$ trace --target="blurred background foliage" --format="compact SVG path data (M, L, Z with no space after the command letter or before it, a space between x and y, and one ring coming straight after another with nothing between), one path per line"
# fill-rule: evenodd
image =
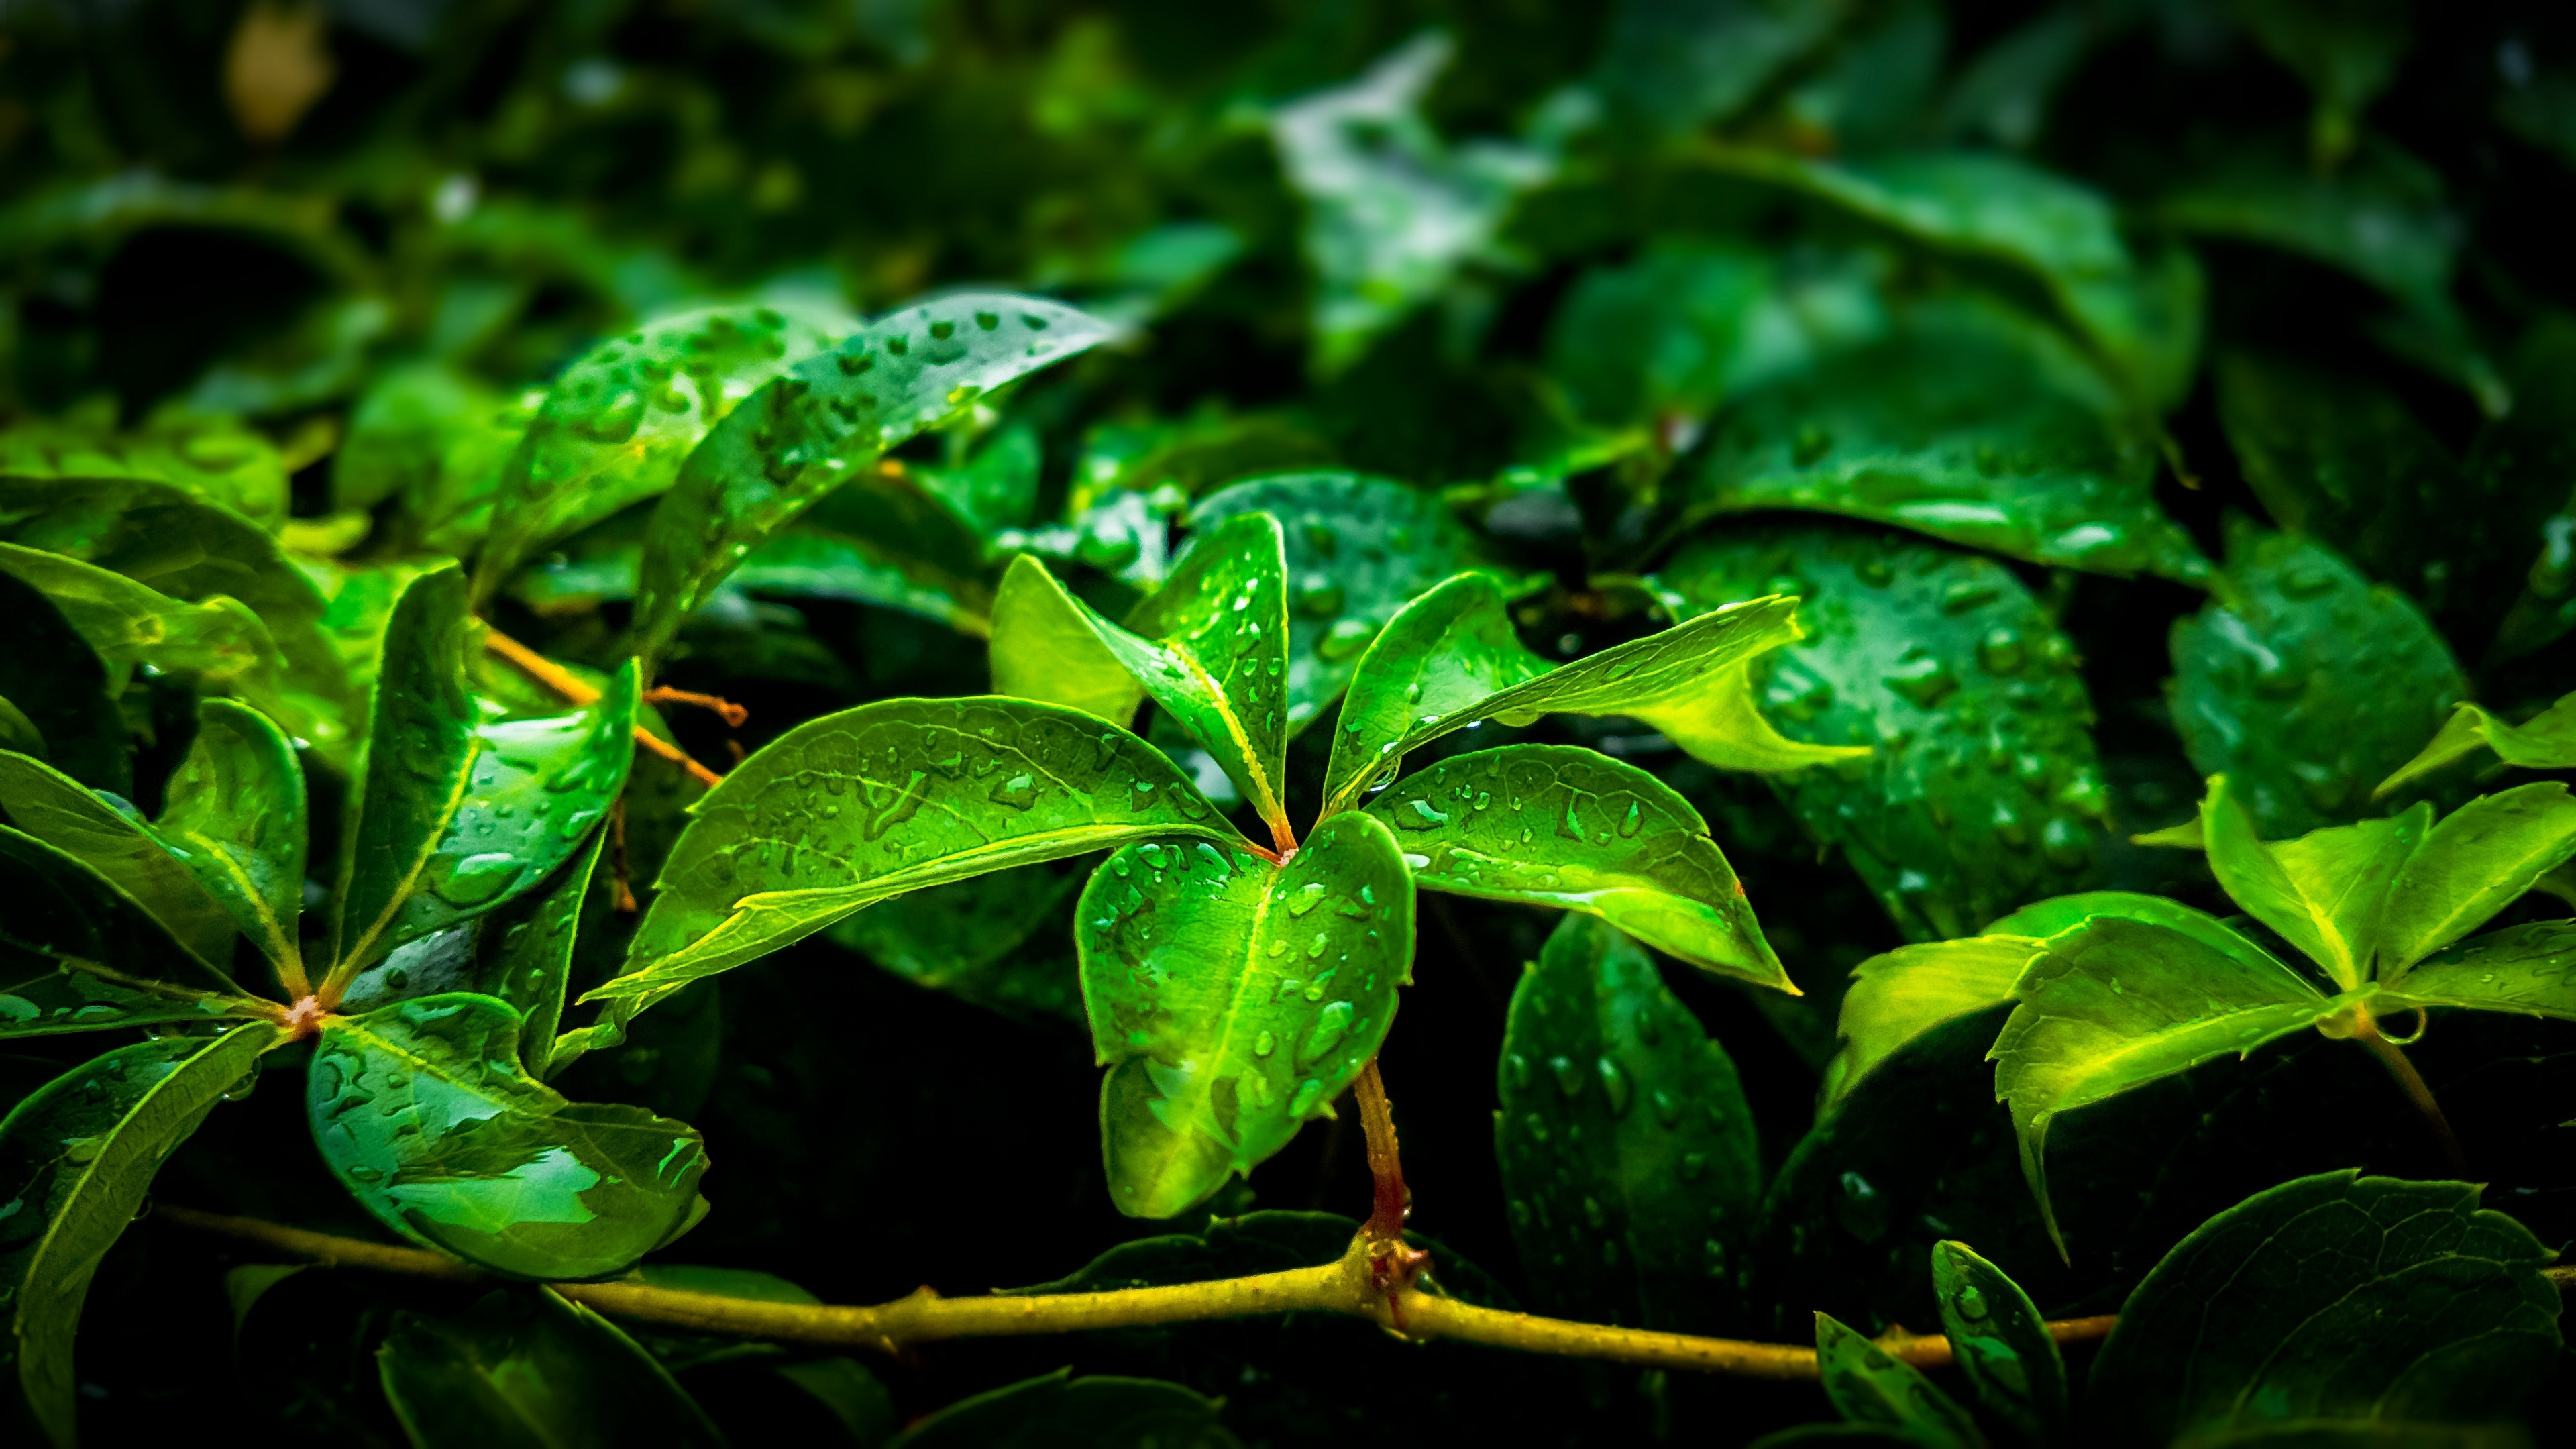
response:
M1929 1327L1923 1256L1934 1237L1969 1238L2055 1312L2104 1312L2190 1225L2296 1170L2443 1171L2403 1115L2321 1129L2304 1104L2386 1089L2313 1040L2174 1081L2060 1125L2051 1148L2074 1264L2046 1250L1979 1052L1990 1018L1933 1033L1821 1126L1813 1114L1843 972L1897 942L1964 934L2031 897L2108 884L2221 906L2197 857L2126 843L2187 816L2204 773L2231 771L2273 837L2387 810L2369 792L2464 697L2519 718L2565 690L2576 650L2576 276L2563 251L2576 165L2576 15L2554 5L2390 0L1722 0L1042 4L1019 0L4 0L0 35L0 473L174 482L261 525L314 582L355 669L398 579L483 546L508 458L556 375L596 341L711 301L855 314L968 285L1047 292L1132 326L1127 342L1035 379L900 455L929 498L837 497L760 555L686 628L668 682L748 704L740 730L684 709L666 726L707 761L866 698L984 692L984 612L1009 554L1040 552L1112 610L1152 588L1191 518L1277 505L1301 571L1299 659L1346 662L1409 593L1471 561L1512 570L1526 639L1569 658L1748 593L1799 592L1815 636L1767 677L1773 719L1800 738L1880 746L1869 763L1770 784L1716 773L1613 721L1538 726L1656 770L1707 814L1807 999L1664 976L1739 1066L1772 1185L1715 1328L1803 1338L1806 1311ZM833 1301L1046 1281L1137 1232L1102 1189L1061 880L1043 868L1013 887L953 887L705 987L576 1070L573 1094L641 1101L704 1127L717 1165L691 1258L785 1273ZM652 1345L741 1442L852 1436L1051 1367L1161 1375L1229 1400L1223 1423L1247 1443L1394 1441L1434 1429L1580 1442L1608 1433L1729 1441L1814 1412L1813 1388L1696 1381L1394 1343L1355 1323L1280 1323L930 1348L857 1390L783 1392L771 1356ZM111 1259L90 1310L88 1411L106 1436L217 1400L280 1441L395 1442L369 1354L421 1288L310 1274L226 1304L197 1243L140 1233ZM1409 1027L1387 1064L1428 1232L1525 1295L1489 1115L1507 1004L1546 922L1428 896ZM2576 1065L2566 1027L2492 1022L2433 1033L2420 1057L2504 1205L2553 1242L2576 1230L2576 1183L2547 1111ZM643 514L536 541L492 617L554 657L606 666L624 629ZM219 1116L161 1179L173 1200L334 1225L286 1089ZM1367 1192L1356 1130L1332 1123L1216 1206L1357 1211ZM1196 504L1241 478L1319 468L1383 475L1404 501L1342 501ZM697 787L639 759L625 847L642 884ZM148 678L126 697L144 804L189 714ZM36 512L0 497L0 533L55 549ZM1330 560L1338 541L1377 551L1364 587ZM607 972L622 928L602 902L592 965Z

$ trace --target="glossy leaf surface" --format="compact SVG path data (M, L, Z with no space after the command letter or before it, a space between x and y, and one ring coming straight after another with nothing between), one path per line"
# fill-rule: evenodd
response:
M1130 1216L1171 1217L1280 1150L1306 1119L1323 1114L1374 1055L1394 1017L1398 987L1408 982L1413 945L1413 895L1402 854L1383 824L1350 813L1318 826L1284 869L1204 842L1148 841L1123 847L1095 873L1076 909L1083 987L1097 1055L1108 1068L1100 1116L1112 1200Z
M966 1398L918 1422L889 1443L893 1449L1039 1449L1122 1449L1150 1444L1157 1449L1235 1449L1239 1441L1222 1427L1218 1416L1222 1401L1209 1399L1181 1386L1157 1380L1108 1376L1071 1377L1069 1368Z
M2040 950L2040 941L2026 935L1990 934L1956 940L1910 944L1867 959L1854 969L1843 997L1837 1029L1842 1045L1826 1072L1823 1095L1828 1106L1841 1100L1869 1071L1909 1041L1947 1021L2012 1000L2012 984Z
M84 1298L101 1260L136 1215L163 1160L193 1133L216 1102L256 1071L259 1055L285 1042L284 1033L266 1023L243 1023L216 1037L176 1036L128 1045L82 1064L15 1105L0 1126L0 1190L9 1193L11 1228L0 1236L0 1285L7 1288L15 1319L5 1345L30 1408L56 1445L70 1446L77 1433L73 1341Z
M152 831L230 913L236 927L275 965L300 971L299 922L307 864L307 806L304 774L290 743L276 725L254 710L222 699L200 703L196 738L165 786L164 808Z
M1963 1243L1943 1241L1932 1252L1932 1274L1944 1332L1961 1369L1988 1410L2009 1423L2030 1443L2043 1446L2064 1442L2069 1422L2068 1384L2062 1356L2039 1311L2015 1282Z
M2474 703L2459 703L2428 745L2378 785L2374 796L2384 796L2415 779L2484 749L2493 751L2506 765L2538 769L2560 769L2576 766L2576 693L2560 698L2546 710L2518 725L2501 720Z
M57 554L0 543L0 569L43 591L100 657L112 663L200 673L217 682L238 679L266 694L274 691L282 659L264 624L240 602L219 596L199 604L171 598L115 572Z
M1523 744L1453 757L1400 779L1370 802L1365 811L1390 827L1420 888L1586 913L1706 971L1793 991L1731 867L1690 804L1651 774L1584 748Z
M1961 936L2018 905L2088 884L2109 802L2090 733L2092 714L2073 645L2009 569L1941 546L1828 526L1777 524L1737 530L1685 548L1655 578L1679 610L1695 611L1769 593L1797 593L1804 640L1755 666L1760 704L1790 737L1812 746L1868 747L1868 757L1777 778L1772 787L1816 835L1839 846L1903 931L1918 940Z
M1571 915L1560 923L1513 993L1499 1074L1495 1149L1513 1235L1540 1308L1577 1319L1683 1331L1712 1331L1731 1310L1731 1280L1760 1202L1761 1170L1756 1131L1732 1061L1661 982L1652 959L1618 931L1598 921Z
M97 871L169 931L193 961L222 970L231 963L235 922L221 899L141 822L41 762L0 750L0 805L18 828Z
M1354 806L1371 783L1392 773L1384 760L1425 717L1446 718L1482 699L1544 674L1550 665L1521 644L1510 621L1500 585L1482 574L1470 574L1446 580L1403 607L1366 645L1349 684L1333 738L1325 780L1325 815Z
M102 660L40 589L0 572L0 607L13 623L0 637L0 699L7 699L34 738L17 740L10 747L31 753L28 746L40 746L45 760L88 787L123 792L132 788L125 722L107 691L108 672Z
M1884 1425L1900 1430L1907 1438L1930 1449L1977 1449L1983 1442L1970 1416L1915 1367L1891 1356L1856 1331L1825 1313L1816 1313L1817 1352L1826 1395L1849 1422Z
M2123 1305L2119 1325L2096 1359L2085 1405L2087 1442L2161 1447L2176 1436L2287 1421L2360 1420L2485 1423L2512 1416L2560 1350L2558 1293L2541 1272L2550 1252L2513 1218L2478 1207L2479 1188L2465 1183L2403 1181L2346 1170L2297 1179L2256 1195L2198 1228L2158 1264Z
M2048 1199L2044 1156L2047 1131L2053 1116L2230 1053L2239 1055L2324 1017L2331 1010L2325 994L2249 942L2230 953L2166 926L2102 917L2048 940L2015 986L2018 1004L1989 1055L1996 1063L1996 1094L2010 1103L2025 1170L2052 1237L2064 1244Z
M695 1130L631 1105L572 1103L527 1075L517 1060L521 1014L494 997L452 992L403 1001L370 1013L326 1019L308 1075L307 1112L324 1159L356 1198L388 1226L416 1241L513 1277L576 1280L613 1274L680 1234L693 1222L707 1156Z
M588 846L558 868L555 878L543 890L529 891L481 922L472 990L502 1000L520 1013L524 1021L516 1051L527 1074L542 1079L549 1076L554 1045L567 999L579 924L601 857L608 852L608 831L593 832Z
M2198 615L2175 622L2171 642L2175 671L2166 692L2185 751L2199 774L2228 776L2264 836L2279 839L2355 818L2367 810L2370 790L2427 738L2466 686L2451 652L2415 605L2387 588L2372 586L2322 545L2239 522L2230 531L2225 585Z
M668 497L654 512L643 555L633 627L639 655L654 661L666 649L682 618L701 605L748 553L888 448L968 410L979 396L1111 337L1109 325L1063 305L1029 297L972 293L947 297L887 315L769 382L714 428L684 463Z
M567 1302L547 1287L529 1287L494 1291L461 1312L443 1317L400 1312L375 1356L385 1395L413 1444L424 1449L596 1449L647 1441L687 1449L716 1449L726 1441L715 1425L662 1367L627 1334L586 1307Z
M2576 1019L2576 922L2546 921L2509 927L2444 948L2389 978L2373 999L2375 1010L2397 1010L2420 1005L2445 1005Z
M905 891L1101 849L1152 835L1191 834L1234 848L1241 840L1183 772L1143 741L1090 715L1024 700L886 700L807 722L760 750L699 801L660 875L655 898L628 951L628 971L582 998L617 1000L621 1020L682 986L811 934L866 905Z
M1490 561L1488 549L1433 494L1372 475L1333 471L1275 475L1233 484L1201 499L1190 514L1193 525L1205 531L1247 512L1270 512L1282 527L1288 588L1287 695L1288 729L1292 736L1317 719L1348 686L1363 649L1404 605L1457 573L1476 568L1508 583L1512 574Z
M1127 728L1147 694L1144 685L1102 637L1102 620L1069 593L1038 558L1024 554L1012 562L997 593L992 614L990 652L992 687L996 694L1066 706Z
M599 344L566 368L505 465L495 500L494 525L476 565L475 600L485 602L522 565L551 543L671 487L686 457L719 422L762 384L823 349L856 324L853 320L759 305L715 307L671 317Z
M2355 989L2367 978L2377 947L2382 913L2393 878L2426 837L2431 807L2420 806L2403 816L2317 830L2295 839L2267 844L2257 837L2253 820L2225 777L2214 777L2201 809L2202 831L2211 869L2232 900L2322 967L2343 990Z
M2551 781L2526 785L2476 799L2445 817L2426 834L2390 886L2380 928L2384 976L2469 933L2528 890L2542 875L2576 855L2576 800L2562 783Z
M29 835L0 826L0 861L12 886L0 916L0 1038L174 1023L202 1023L256 1007L219 969L195 959L158 921L96 869Z

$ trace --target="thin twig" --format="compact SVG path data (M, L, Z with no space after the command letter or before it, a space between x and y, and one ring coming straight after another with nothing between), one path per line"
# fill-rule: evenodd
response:
M2400 1046L2380 1032L2374 1019L2364 1008L2354 1022L2353 1039L2369 1049L2380 1061L2437 1135L2452 1169L2464 1179L2470 1175L2465 1155L2435 1096Z
M531 649L495 629L486 629L486 648L573 703L584 705L598 700L601 692ZM694 760L686 752L637 725L633 731L637 744L678 765L711 789L723 778Z
M748 708L715 695L657 685L642 696L647 703L680 703L706 709L718 714L729 728L738 728L748 721Z

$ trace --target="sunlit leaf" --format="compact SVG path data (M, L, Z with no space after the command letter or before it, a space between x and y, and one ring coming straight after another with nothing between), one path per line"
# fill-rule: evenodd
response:
M1710 1331L1732 1308L1732 1277L1760 1200L1761 1166L1753 1120L1729 1057L1660 981L1653 961L1614 928L1571 915L1560 924L1513 993L1499 1074L1495 1150L1512 1231L1539 1307L1577 1319L1683 1331Z
M1145 686L1104 639L1100 621L1033 556L1015 558L1004 577L993 606L990 657L994 693L1078 709L1124 727L1131 724L1146 694Z
M0 433L0 474L28 477L145 479L176 486L272 530L284 521L288 503L287 468L271 440L230 417L193 415L175 410L149 417L139 428L121 432L77 413L58 422L21 422Z
M1989 935L1907 945L1865 960L1851 972L1852 982L1843 995L1838 1025L1841 1048L1827 1068L1823 1092L1828 1106L1845 1097L1864 1075L1905 1044L1940 1024L2011 1000L2013 984L2041 948L2036 938L2014 934Z
M1284 1148L1303 1121L1322 1114L1374 1056L1396 1012L1398 987L1408 982L1413 945L1413 889L1395 840L1375 819L1344 813L1317 827L1285 868L1207 843L1151 840L1123 847L1096 872L1077 907L1077 939L1096 1052L1109 1071L1103 1085L1101 1120L1111 1200L1130 1216L1168 1218Z
M493 1291L462 1312L444 1317L399 1312L375 1356L385 1394L405 1432L418 1449L465 1449L542 1444L554 1449L602 1449L643 1440L691 1449L714 1449L726 1442L717 1427L661 1366L626 1333L588 1309L541 1286Z
M199 705L197 732L188 752L165 785L163 812L151 829L230 913L236 927L275 965L300 971L299 921L306 875L307 817L304 775L290 743L270 720L229 700L206 700Z
M2373 796L2386 796L2409 782L2484 749L2493 751L2506 765L2537 769L2576 768L2576 693L2561 697L2545 711L2517 725L2503 721L2475 703L2459 702L2428 745L2379 784Z
M2326 970L2343 990L2354 990L2367 978L2378 944L2382 913L2394 877L2424 839L2431 822L2431 806L2420 805L2403 816L2317 830L2291 840L2266 843L2258 838L2253 819L2224 776L2214 777L2200 810L2204 842L2212 871L2234 902Z
M2552 781L2529 784L2473 800L2432 827L2390 884L2379 931L2383 976L2398 971L2477 928L2532 887L2541 875L2576 856L2576 801L2564 784Z
M2576 922L2546 921L2510 927L2446 947L2400 970L2385 973L2372 1007L2382 1013L2426 1006L2449 1006L2576 1019Z

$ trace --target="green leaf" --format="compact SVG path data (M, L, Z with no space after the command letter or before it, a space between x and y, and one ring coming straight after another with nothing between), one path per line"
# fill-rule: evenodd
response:
M1470 573L1446 580L1405 606L1370 640L1353 673L1334 734L1325 778L1323 816L1354 807L1371 784L1392 774L1395 766L1386 759L1423 718L1447 718L1485 698L1545 674L1551 666L1518 642L1499 583L1486 575Z
M273 696L275 674L284 663L273 640L256 615L236 600L219 596L199 605L173 599L115 572L44 551L0 543L0 569L43 591L98 654L112 664L145 665L168 672L194 671L220 682L238 679L259 692Z
M0 433L0 474L28 477L89 478L137 478L172 485L271 529L285 522L289 499L288 471L274 443L236 418L170 409L157 412L137 429L113 431L106 417L93 421L78 415L54 422L22 421Z
M2382 1014L2427 1006L2450 1006L2576 1019L2576 922L2546 921L2510 927L2444 948L2385 980L2371 1000L2372 1009Z
M749 593L848 599L917 614L971 634L987 634L994 596L985 564L984 538L930 487L921 471L907 468L897 475L871 471L834 489L786 529L761 543L735 573L731 586Z
M236 933L234 918L205 881L161 842L151 827L61 773L24 756L0 750L0 805L19 829L91 867L160 923L194 962L221 970L231 963Z
M2381 927L2382 976L2391 980L2415 962L2473 930L2531 888L2540 877L2576 855L2576 801L2562 782L2532 783L2473 800L2434 825L2389 886Z
M99 657L41 590L0 571L0 610L12 623L0 636L0 693L36 735L47 761L86 786L123 793L132 789L126 725L108 686L108 671Z
M2026 1293L2003 1272L1962 1243L1944 1240L1932 1250L1932 1274L1944 1332L1960 1367L1989 1411L2008 1422L2031 1444L2047 1446L2066 1442L2069 1417L2068 1387L2062 1355L2043 1318Z
M1242 840L1178 767L1136 737L1087 714L1032 702L987 697L957 700L888 700L808 721L751 756L697 803L656 884L656 894L627 954L628 971L581 998L614 1001L612 1026L694 980L766 954L879 900L917 889L1160 835L1191 834L1237 849Z
M2044 1156L2046 1134L2053 1116L2231 1053L2241 1055L2332 1014L2332 1004L2322 992L2248 940L2232 951L2167 926L2115 918L2097 918L2048 940L2015 985L2016 1007L1988 1056L1996 1062L1996 1096L2010 1103L2026 1176L2061 1255L2068 1251L2047 1193Z
M1146 695L1145 687L1104 639L1103 621L1073 597L1037 557L1023 554L1013 560L996 595L992 613L990 658L994 693L1064 706L1128 727Z
M2134 414L2149 418L2182 401L2196 370L2201 282L2187 254L2170 250L2141 265L2124 242L2111 200L2091 188L2011 157L1985 151L1938 151L1884 156L1864 161L1816 160L1781 151L1723 147L1702 153L1718 167L1800 191L1939 251L2020 271L2045 292L2063 322L2093 350L2103 371L2122 389Z
M2212 872L2234 902L2320 965L2342 990L2354 990L2368 978L2391 880L2426 837L2432 807L2424 803L2400 817L2316 830L2292 840L2266 844L2257 837L2254 821L2225 776L2213 777L2201 808L2202 832Z
M1571 915L1559 924L1513 993L1499 1073L1494 1145L1514 1238L1539 1307L1581 1320L1681 1331L1707 1331L1723 1325L1733 1306L1733 1277L1760 1202L1761 1165L1754 1123L1730 1058L1661 982L1652 959L1610 925Z
M986 393L1112 337L1111 326L1058 303L1004 294L960 294L890 314L772 380L712 429L683 465L669 495L654 511L643 556L633 626L637 654L653 662L665 651L684 617L704 602L750 551L887 449L964 414Z
M1363 649L1404 605L1453 575L1474 568L1509 586L1518 575L1491 560L1489 552L1434 494L1369 474L1327 471L1269 476L1235 483L1199 501L1190 516L1193 526L1207 532L1244 513L1267 512L1277 518L1283 533L1289 603L1287 662L1288 731L1292 736L1319 718L1349 684Z
M200 1023L275 1009L246 995L220 970L195 958L157 919L95 868L29 835L0 826L0 864L11 884L5 917L0 917L0 1038L178 1023Z
M57 1446L70 1446L77 1435L73 1341L87 1289L104 1256L139 1212L158 1166L195 1131L211 1108L257 1070L258 1057L289 1039L270 1023L244 1023L214 1037L174 1036L124 1046L72 1069L16 1105L0 1123L0 1185L15 1221L0 1237L0 1287L6 1287L15 1318L0 1353L16 1359L17 1377L35 1417Z
M441 1318L399 1312L375 1357L385 1394L415 1449L605 1449L637 1443L719 1449L725 1438L700 1407L631 1337L603 1318L542 1286L494 1291L458 1314Z
M2504 764L2535 769L2576 768L2576 692L2562 697L2544 711L2518 725L2504 722L2476 704L2459 702L2432 741L2378 785L2373 798L2385 797L2402 785L2485 748L2497 754Z
M1454 54L1457 45L1446 32L1429 31L1391 51L1358 77L1272 110L1268 123L1283 177L1304 204L1303 249L1315 279L1310 319L1315 372L1332 377L1356 362L1377 339L1448 287L1465 263L1497 254L1497 235L1516 197L1552 175L1553 161L1535 149L1489 139L1453 148L1445 143L1422 114L1422 103Z
M2089 884L2095 868L2094 831L2106 820L2109 802L2091 736L2092 713L2073 644L2008 567L1921 541L1823 524L1784 522L1738 528L1686 548L1654 577L1658 590L1683 614L1765 594L1796 593L1804 640L1757 665L1760 704L1802 747L1870 747L1867 758L1774 779L1773 788L1817 837L1837 844L1904 933L1915 940L1958 937L2017 905Z
M507 461L493 504L494 525L476 562L473 597L479 609L520 566L555 541L672 487L686 458L721 420L764 384L826 348L854 325L847 317L796 312L765 305L733 305L682 313L598 345L565 369Z
M2311 127L2311 151L2320 169L2328 170L2350 153L2357 140L2361 115L2393 78L2413 39L2405 0L2234 0L2228 12L2264 49L2299 77L2312 94L2315 109Z
M1862 1335L1826 1313L1815 1314L1818 1357L1826 1395L1848 1422L1885 1425L1902 1431L1909 1440L1930 1449L1981 1449L1985 1442L1968 1414L1913 1366L1890 1355Z
M2062 342L1993 308L1924 302L1886 340L1828 354L1745 393L1726 410L1679 484L1685 525L1722 514L1792 508L1867 519L2026 561L2122 576L2145 572L2196 584L2207 578L2209 563L2153 499L2153 449L2115 433L2104 417L2115 405Z
M552 1055L566 1000L579 923L601 855L607 851L608 831L592 832L589 847L562 865L546 890L528 892L481 922L473 990L505 1002L522 1015L524 1023L518 1045L518 1056L527 1073L541 1079L550 1076Z
M866 955L881 968L927 988L944 991L1013 1016L1038 1014L1082 1022L1078 971L1065 937L1033 942L1039 931L1068 926L1079 877L1037 865L906 893L845 918L828 931L833 942Z
M493 530L504 476L515 452L548 397L542 388L506 395L443 364L431 362L389 369L352 411L349 436L333 459L332 498L335 510L373 508L390 499L396 507L377 524L385 537L437 556L473 555Z
M2167 684L2167 698L2186 753L2200 775L2228 775L2263 836L2280 839L2359 817L2368 807L2369 791L2425 739L2467 686L2448 648L2414 604L2389 589L2373 586L2322 545L2236 520L2230 528L2227 566L2219 592L2196 616L2176 621L2170 641L2175 673Z
M1795 993L1795 989L1767 942L1731 866L1709 835L1706 823L1684 798L1647 772L1584 748L1520 744L1450 758L1403 778L1371 800L1365 811L1392 828L1418 887L1588 914L1704 970Z
M1625 265L1587 267L1551 321L1546 352L1547 370L1582 417L1602 427L1644 426L1670 415L1702 418L1738 388L1780 365L1764 352L1774 332L1797 335L1800 318L1785 302L1781 269L1770 255L1748 244L1670 242L1654 245ZM1863 287L1848 310L1883 328L1882 308L1874 291Z
M304 774L290 743L276 725L256 711L229 701L208 699L199 704L197 732L189 750L165 785L164 810L152 829L231 915L234 924L287 978L300 974L299 920L306 874L307 810Z
M1345 813L1320 824L1284 868L1207 844L1149 841L1123 847L1096 871L1077 908L1077 944L1097 1057L1110 1068L1103 1084L1101 1118L1111 1200L1130 1216L1169 1218L1283 1148L1304 1120L1322 1114L1374 1056L1396 1012L1398 987L1408 982L1413 945L1413 894L1401 852L1384 826L1365 816Z
M1666 135L1696 131L1709 122L1724 121L1753 101L1777 74L1832 35L1849 10L1842 3L1776 4L1763 0L1625 0L1614 8L1592 80L1601 97L1624 121Z
M1826 1070L1822 1099L1828 1107L1840 1102L1868 1072L1907 1043L1943 1023L2012 1000L2012 985L2041 949L2039 941L2026 935L1991 933L1983 936L1902 946L1863 961L1851 973L1851 983L1843 995L1837 1028L1841 1046Z
M2478 1208L2479 1188L2454 1182L2408 1182L2345 1170L2301 1178L2263 1192L2209 1220L2175 1247L2131 1294L2092 1371L2086 1406L2089 1444L2163 1446L2180 1436L2273 1422L2331 1419L2491 1424L2515 1418L2521 1402L2545 1380L2560 1349L2558 1289L2541 1272L2553 1255L2527 1229L2502 1213Z
M2463 491L2472 487L2459 461L2395 394L2357 376L2318 369L2277 357L2233 350L2218 356L2213 370L2221 423L2246 481L2276 526L2317 540L2350 559L2372 578L2391 583L2440 616L2469 581L2458 577L2458 560L2482 554L2477 536L2494 526L2485 508L2463 505Z
M629 1105L572 1103L530 1077L516 1059L522 1016L498 998L460 992L406 1000L363 1015L326 1017L308 1075L307 1113L323 1157L359 1202L403 1236L503 1274L534 1279L583 1279L612 1275L686 1231L701 1209L695 1188L708 1163L696 1130Z
M1218 1422L1223 1400L1208 1399L1180 1385L1150 1379L1098 1376L1071 1378L1069 1368L965 1398L917 1422L890 1443L890 1449L1143 1449L1238 1449L1239 1441Z

